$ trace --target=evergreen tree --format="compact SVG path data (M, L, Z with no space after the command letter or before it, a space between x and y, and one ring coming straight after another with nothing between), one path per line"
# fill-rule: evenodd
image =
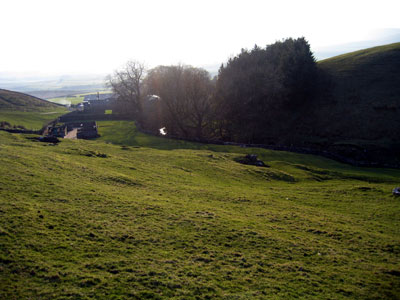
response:
M275 137L282 133L294 119L292 117L293 111L301 109L304 104L311 99L313 92L313 84L316 74L316 64L308 43L304 38L294 39L290 38L262 48L255 46L251 51L242 49L241 53L235 57L231 58L225 66L221 66L218 77L216 98L219 115L220 132L223 138L243 142L265 142L270 137Z

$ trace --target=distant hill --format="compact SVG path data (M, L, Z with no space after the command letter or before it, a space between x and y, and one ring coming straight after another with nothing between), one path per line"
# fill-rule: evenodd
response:
M394 153L400 149L400 42L387 45L356 51L317 62L321 72L320 81L316 84L319 90L318 95L310 108L308 118L301 126L301 137L307 139L312 143L319 143L325 147L335 148L348 153L356 153L358 149L365 153L366 159L370 159L367 155L371 155L376 159L379 155L383 156L388 155L394 159L400 161L400 157ZM308 128L307 137L304 137L306 128Z
M37 74L24 74L5 72L0 72L0 88L26 93L41 98L45 99L63 96L86 93L104 89L105 78L107 75L103 74L57 75L48 75L48 76Z
M54 108L55 109L60 108L60 105L55 104L39 98L26 94L18 92L0 89L0 110L28 111L37 111L46 110Z
M1 89L0 90L0 124L9 124L5 127L14 127L19 126L27 129L36 130L41 129L46 124L60 116L68 112L65 106L49 102L45 100L22 93Z
M342 55L319 62L319 66L329 77L331 87L319 100L323 112L321 116L324 121L324 127L338 135L349 138L375 139L388 138L399 138L400 132L400 43L366 49Z

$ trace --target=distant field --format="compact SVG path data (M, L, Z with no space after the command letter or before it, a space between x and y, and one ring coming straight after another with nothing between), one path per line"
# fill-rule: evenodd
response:
M97 94L97 90L96 92L91 92L79 94L79 96L91 95L95 95ZM105 94L110 93L110 90L101 90L103 91L98 91L100 95L101 94Z
M85 94L86 95L95 95L98 93L96 92L88 92L90 93L86 93L74 95L66 97L60 97L48 99L46 100L48 101L59 104L66 105L75 104L73 105L83 102ZM105 91L99 91L100 94L103 94L111 92L108 90L103 90Z
M12 91L0 89L0 122L5 121L9 123L13 126L18 126L19 125L23 126L27 129L31 129L35 130L40 129L47 123L61 115L67 113L68 111L65 107L51 103L42 99L37 98L30 95Z
M66 97L62 97L47 99L47 100L54 103L65 105L78 104L84 101L84 96L77 95L75 96Z
M36 130L41 129L44 125L62 115L68 112L65 108L60 107L60 108L46 110L38 112L11 111L3 110L0 111L0 121L6 121L13 125L21 125L28 129Z

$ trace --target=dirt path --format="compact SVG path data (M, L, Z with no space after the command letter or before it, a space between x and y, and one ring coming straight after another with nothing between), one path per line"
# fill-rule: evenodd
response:
M65 136L63 137L66 138L73 139L77 139L77 128L74 129L68 132L69 133Z
M43 115L52 114L56 114L60 112L54 111L52 112L47 112L39 113L39 114Z

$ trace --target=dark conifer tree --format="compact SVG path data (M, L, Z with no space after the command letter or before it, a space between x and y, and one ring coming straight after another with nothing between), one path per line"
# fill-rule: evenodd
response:
M251 51L243 49L239 55L230 59L225 66L221 66L217 82L216 102L220 116L219 123L223 125L220 131L223 138L243 142L268 142L268 138L273 138L280 135L296 119L293 112L299 109L312 98L314 81L316 74L316 64L308 43L304 38L279 41L262 49L256 45Z

